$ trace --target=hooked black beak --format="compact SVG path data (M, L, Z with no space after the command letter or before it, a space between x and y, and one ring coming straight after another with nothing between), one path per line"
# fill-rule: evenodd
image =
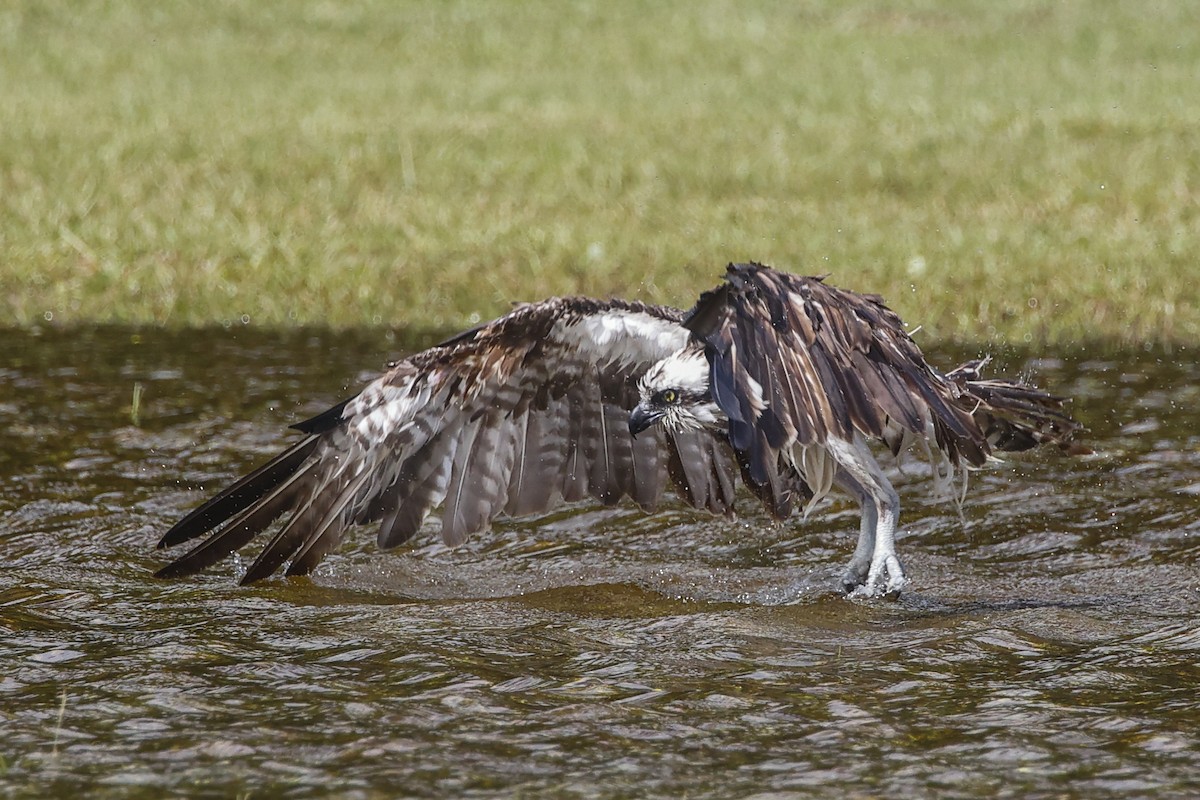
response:
M654 425L662 416L662 412L657 410L646 408L644 405L640 404L631 411L628 421L629 430L632 436L636 437L640 433Z

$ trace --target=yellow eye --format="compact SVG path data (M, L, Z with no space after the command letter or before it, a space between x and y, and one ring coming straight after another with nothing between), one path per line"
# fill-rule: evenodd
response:
M661 400L663 403L670 404L676 402L677 398L677 395L675 391L671 389L666 389L661 394Z

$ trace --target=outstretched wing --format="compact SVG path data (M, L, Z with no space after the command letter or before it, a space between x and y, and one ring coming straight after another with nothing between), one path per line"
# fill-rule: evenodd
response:
M751 479L762 486L777 479L780 453L794 445L823 445L832 438L851 440L856 432L868 437L891 438L904 431L925 436L930 425L939 445L956 464L960 458L977 465L984 462L989 448L981 430L957 399L962 390L928 365L898 317L875 295L865 295L830 287L820 278L794 276L754 263L729 265L725 283L703 295L682 324L706 343L714 398L728 417L731 444L748 458Z
M413 537L431 511L440 505L442 538L453 546L502 515L517 516L547 511L562 503L591 498L610 505L628 497L644 509L653 509L671 482L690 505L717 513L732 511L737 463L725 440L702 430L673 435L658 429L632 438L627 419L637 400L636 380L651 365L683 346L689 335L680 325L681 311L637 303L558 298L519 307L507 315L401 361L355 397L296 427L307 435L302 441L193 511L165 534L158 546L167 547L214 532L193 549L158 572L161 577L195 573L240 548L284 514L291 514L243 577L243 584L268 576L290 559L289 574L307 573L339 543L350 525L378 521L378 546L389 549Z

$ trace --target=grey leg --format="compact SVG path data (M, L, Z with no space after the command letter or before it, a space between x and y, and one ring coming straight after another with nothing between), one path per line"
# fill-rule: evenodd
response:
M907 581L895 549L895 538L899 512L899 496L860 436L853 442L831 440L827 446L849 478L857 483L863 495L863 526L868 522L867 507L874 510L874 534L866 580L853 591L856 595L872 597L883 595L893 598L897 596ZM859 546L851 563L852 567L860 564L860 553L865 547L864 536L860 535Z
M891 598L897 597L907 581L904 571L895 550L895 537L899 511L899 497L884 475L880 474L882 495L876 495L876 504L878 519L876 528L875 545L867 578L863 591L869 596L885 595Z
M863 486L843 469L839 469L834 483L856 499L860 507L860 532L855 551L841 578L841 584L845 593L850 594L866 583L875 547L875 537L878 516L874 502Z

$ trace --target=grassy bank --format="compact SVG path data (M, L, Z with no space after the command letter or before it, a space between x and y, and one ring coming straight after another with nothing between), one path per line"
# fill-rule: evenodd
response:
M1065 340L1080 337L1200 342L1200 16L1192 4L1164 2L757 2L390 2L62 2L18 0L0 9L0 312L6 323L119 321L191 325L249 318L253 323L406 324L447 328L502 311L509 301L560 293L619 294L686 306L732 260L755 258L798 271L830 273L836 284L884 293L901 314L937 337Z

